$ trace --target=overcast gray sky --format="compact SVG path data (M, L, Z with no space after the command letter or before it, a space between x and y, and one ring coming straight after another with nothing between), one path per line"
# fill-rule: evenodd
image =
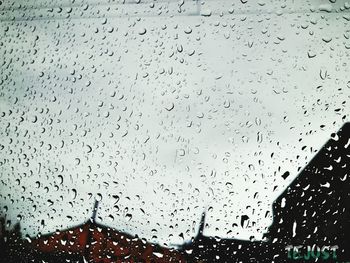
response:
M186 240L195 233L202 212L207 211L207 227L204 234L245 239L253 236L260 240L272 220L271 203L297 175L298 171L349 117L350 76L348 63L350 50L349 4L344 1L309 1L300 5L289 1L254 1L231 3L227 1L175 2L108 3L104 1L7 1L0 5L1 58L0 111L0 169L1 183L0 205L5 215L14 223L20 220L25 234L45 233L79 224L91 216L94 199L100 199L99 222L160 243L175 244L182 243L181 232ZM239 220L245 213L250 220L242 227ZM291 174L285 180L282 176L287 171Z

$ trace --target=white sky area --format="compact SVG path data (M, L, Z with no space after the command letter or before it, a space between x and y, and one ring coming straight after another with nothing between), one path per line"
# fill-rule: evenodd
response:
M0 209L13 224L20 221L24 234L46 233L80 224L90 217L95 197L99 199L98 222L161 244L180 244L196 233L202 212L207 211L205 235L243 239L260 239L272 222L272 203L298 174L298 167L304 167L316 152L349 118L350 75L349 71L350 39L350 5L344 1L303 1L302 6L290 1L249 1L245 3L224 1L146 2L71 1L4 1L0 7L0 77ZM249 221L242 227L240 221L242 215L249 215ZM281 177L287 170L291 174L286 180Z

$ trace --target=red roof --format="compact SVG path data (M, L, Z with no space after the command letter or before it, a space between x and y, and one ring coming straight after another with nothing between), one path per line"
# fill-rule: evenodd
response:
M54 254L64 256L74 255L84 257L87 262L105 263L120 262L126 263L147 262L157 263L174 262L186 262L182 254L174 249L167 248L154 244L149 243L144 240L102 225L97 224L89 220L87 223L73 228L38 237L33 239L32 243L37 253L50 254Z

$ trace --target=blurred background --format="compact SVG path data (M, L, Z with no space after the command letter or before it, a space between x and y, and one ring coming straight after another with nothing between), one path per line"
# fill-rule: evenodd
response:
M17 1L0 1L0 200L1 216L5 217L9 228L20 222L23 234L33 236L81 224L91 216L95 198L99 201L98 222L167 246L172 246L189 240L197 231L202 211L207 213L204 235L259 241L272 222L271 205L333 132L337 131L349 118L350 75L349 71L350 37L350 3L345 1L274 1L262 0L220 1L216 0L202 1Z

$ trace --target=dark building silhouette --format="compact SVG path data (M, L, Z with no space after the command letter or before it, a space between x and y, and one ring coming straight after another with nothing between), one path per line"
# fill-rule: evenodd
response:
M280 196L273 202L273 222L265 236L267 241L246 241L234 239L225 239L203 236L204 220L203 215L198 234L190 243L184 244L183 249L188 256L188 262L283 262L350 262L350 128L350 123L346 123L336 134L332 134L330 139Z
M285 262L350 262L350 123L346 123L336 134L332 134L330 139L280 196L273 202L273 222L265 236L266 241L247 241L235 239L223 239L203 235L205 224L205 212L202 217L198 233L190 242L184 244L178 251L149 243L144 240L102 225L95 222L97 207L96 203L92 217L85 224L66 230L33 238L30 243L21 238L19 224L11 230L5 230L5 220L1 218L0 241L0 262L41 262L56 263L60 262L129 263L139 262L150 263L185 262L209 263L240 262L246 263L251 262L263 263L272 262L280 263Z
M276 200L273 205L274 221L266 235L272 244L281 244L282 246L293 245L303 245L304 247L308 245L329 246L338 245L337 256L338 261L350 260L350 147L350 123L346 123L336 134L332 134L330 139L319 151L316 155L298 176Z
M18 223L14 225L11 229L6 228L6 217L0 217L0 262L13 263L26 263L30 257L27 256L31 254L31 248L28 243L22 239L20 228L20 224Z
M245 263L252 262L271 262L269 253L270 249L269 244L265 242L255 241L257 242L234 239L223 239L218 237L204 236L203 231L205 224L205 213L203 213L198 233L190 242L183 245L182 249L187 256L187 262L205 263L214 262L241 262ZM266 257L267 261L263 261Z

